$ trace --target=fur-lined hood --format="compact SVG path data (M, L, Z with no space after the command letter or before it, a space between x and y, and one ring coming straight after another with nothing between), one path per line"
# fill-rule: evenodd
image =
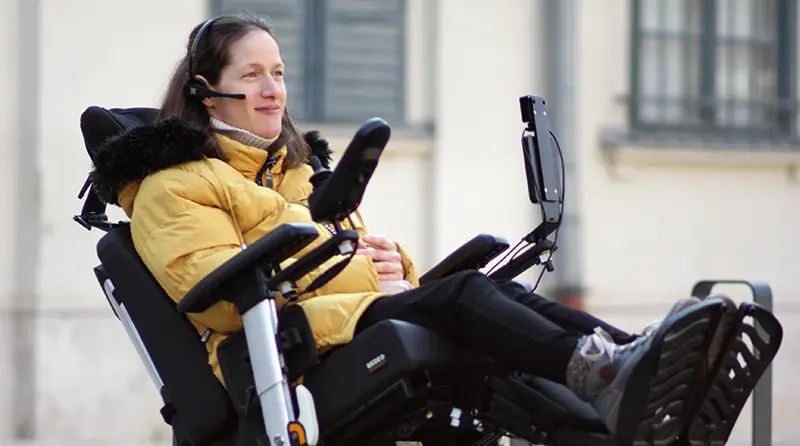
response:
M131 183L140 181L151 174L187 162L200 160L204 157L206 137L202 131L176 118L171 118L131 129L106 140L95 149L92 156L94 167L90 174L94 189L100 199L107 203L117 204L117 197L122 188ZM304 133L305 140L310 148L310 155L317 157L324 168L328 169L332 160L332 152L327 141L321 137L318 131L314 130Z

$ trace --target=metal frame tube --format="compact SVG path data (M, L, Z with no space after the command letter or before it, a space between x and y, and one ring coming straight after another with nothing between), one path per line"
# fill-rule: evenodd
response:
M272 446L285 446L290 444L288 433L288 425L294 418L294 413L289 392L289 388L282 370L283 360L277 346L277 313L273 299L265 299L243 314L244 328L257 392L261 405L267 435Z

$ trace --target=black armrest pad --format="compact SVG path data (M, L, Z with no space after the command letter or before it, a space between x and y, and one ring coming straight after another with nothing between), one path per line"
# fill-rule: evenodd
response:
M420 278L420 284L424 285L457 272L472 269L479 269L485 266L494 258L509 247L508 241L504 238L488 234L479 234L464 244L445 258L432 268Z
M270 289L276 289L279 284L286 282L293 283L336 255L341 253L341 244L348 242L357 244L359 237L358 231L350 230L346 230L337 233L331 238L327 240L316 248L273 276L269 281L269 285ZM355 250L355 245L350 248Z
M202 279L178 302L177 311L184 313L195 313L204 311L226 296L222 293L217 291L239 273L259 263L264 264L274 264L284 260L297 252L319 236L317 229L314 225L297 223L281 225L242 251Z

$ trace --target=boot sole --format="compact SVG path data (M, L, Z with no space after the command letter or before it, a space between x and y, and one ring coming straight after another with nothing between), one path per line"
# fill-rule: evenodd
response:
M707 366L707 353L726 305L722 301L708 300L687 308L664 320L653 336L651 345L636 365L623 391L623 396L618 407L615 437L624 446L667 446L675 440L687 425L691 400L697 389L698 379L705 374Z
M726 305L725 311L719 324L715 335L709 348L708 355L708 370L710 372L718 367L723 356L722 352L726 352L728 348L722 349L727 346L728 340L728 336L732 326L741 318L737 319L738 309L736 303L729 298L723 296L719 297L711 296L706 299L718 299L724 301Z
M733 322L725 335L719 357L715 361L703 401L692 417L684 437L688 439L688 443L694 446L721 446L726 444L740 414L757 384L775 357L781 345L783 337L782 326L772 313L753 303L746 302L741 304L733 318Z

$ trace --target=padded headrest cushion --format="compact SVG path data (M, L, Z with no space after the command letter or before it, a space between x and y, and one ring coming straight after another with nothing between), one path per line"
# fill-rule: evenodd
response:
M89 156L94 160L94 155L96 147L107 139L132 128L151 123L155 121L157 109L144 107L106 109L98 106L91 106L82 113L80 123L81 129Z

